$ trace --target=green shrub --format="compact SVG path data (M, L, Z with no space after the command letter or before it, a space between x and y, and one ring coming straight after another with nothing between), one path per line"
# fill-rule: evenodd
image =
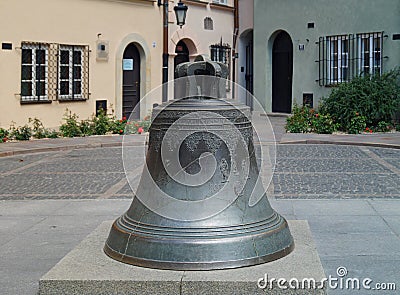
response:
M9 134L8 130L1 128L0 129L0 143L8 141L8 138Z
M362 132L367 128L366 121L366 117L364 116L359 115L358 111L357 113L356 111L353 116L350 121L350 122L346 128L348 133L353 134L358 134Z
M136 134L141 133L148 132L149 129L151 124L150 116L146 116L143 121L132 121L126 122L126 126L125 131L126 134Z
M292 133L304 133L311 132L311 113L312 111L307 106L303 107L298 107L300 106L294 105L292 112L292 116L287 118L287 123L285 127L286 131Z
M337 130L338 126L329 114L321 114L312 109L307 106L300 107L296 105L293 108L292 116L287 119L287 123L285 127L287 132L294 133L308 133L313 132L323 134L331 134Z
M342 130L348 129L352 124L352 119L354 119L354 113L356 112L365 117L365 122L367 126L376 126L380 121L392 122L396 114L400 109L400 69L395 69L381 75L368 76L363 76L356 77L348 83L343 83L334 88L329 96L323 99L322 113L331 115L335 122L339 123ZM361 119L355 119L356 121Z
M51 129L46 129L46 138L58 138L59 136L59 132L55 131L57 130Z
M82 134L78 121L78 116L67 109L63 119L65 120L65 123L60 126L60 131L63 137L77 137L82 136Z
M10 136L12 139L19 140L28 140L31 138L32 134L32 129L27 125L16 127L13 125L11 125L10 130Z
M107 115L105 111L101 109L98 115L97 116L93 116L92 121L92 126L93 134L99 135L103 135L112 130L112 119Z
M92 121L88 119L86 120L82 120L79 124L79 128L82 135L83 136L89 136L95 134L93 128Z
M125 126L126 128L127 122L126 117L123 117L123 118L119 120L115 119L112 121L110 131L114 134L120 134L120 135L124 134Z
M315 114L311 122L311 128L312 132L318 133L321 134L331 134L336 131L337 131L338 127L338 124L333 122L335 121L332 118L329 114L322 114L316 113L318 114Z
M375 131L380 132L388 132L392 130L393 128L392 124L384 121L380 121L377 125L375 129Z
M38 139L47 137L47 131L44 127L42 122L37 118L36 117L34 118L29 118L28 122L32 124L32 135L33 137Z

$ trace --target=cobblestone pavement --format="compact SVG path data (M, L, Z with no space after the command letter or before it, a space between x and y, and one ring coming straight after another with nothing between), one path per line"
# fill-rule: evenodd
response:
M272 184L268 191L276 198L304 198L308 199L323 198L400 198L400 149L349 146L321 145L309 145L277 145L277 160ZM132 192L126 180L121 155L122 151L121 147L111 147L109 148L86 149L30 154L0 158L0 200L45 199L87 199L132 198ZM135 172L139 178L145 155L144 146L132 147L132 159L137 167Z

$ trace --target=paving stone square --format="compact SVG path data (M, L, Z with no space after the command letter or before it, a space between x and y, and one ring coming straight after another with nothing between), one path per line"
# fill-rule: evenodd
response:
M325 144L277 144L276 149L276 165L273 179L267 192L272 206L288 220L308 220L326 274L334 275L338 266L345 266L351 276L371 277L376 282L396 282L399 289L398 272L400 245L400 150L391 148L379 148L368 146L348 146ZM115 219L129 208L133 194L125 176L122 158L123 148L119 146L104 148L82 148L0 157L0 266L0 282L3 294L36 294L40 277L50 269L88 234L103 221ZM140 168L145 158L145 145L128 147L130 165L137 167L135 182L140 181ZM343 290L330 290L329 294L362 294ZM389 291L372 292L369 294L397 294Z

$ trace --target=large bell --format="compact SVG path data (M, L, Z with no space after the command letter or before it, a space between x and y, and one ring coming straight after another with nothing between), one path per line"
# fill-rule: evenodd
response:
M261 181L254 150L252 125L249 119L250 112L248 107L228 99L216 99L211 97L225 97L225 80L217 80L226 77L227 69L223 64L211 62L203 58L198 58L196 62L179 65L176 71L177 76L188 76L189 79L175 85L183 99L177 99L154 108L146 161L138 188L129 210L114 222L104 248L106 254L119 261L139 266L163 269L186 270L202 270L232 268L258 264L278 259L290 253L294 247L293 239L285 219L271 208ZM210 82L200 79L195 74L207 74L216 77Z

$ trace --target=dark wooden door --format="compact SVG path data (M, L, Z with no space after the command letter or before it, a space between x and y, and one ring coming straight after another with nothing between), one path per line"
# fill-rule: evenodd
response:
M131 43L126 48L123 55L123 101L122 110L123 116L128 118L132 115L132 119L140 119L140 103L139 105L140 97L140 55L138 50L136 46Z
M291 113L292 95L292 83L293 61L293 45L290 36L285 32L281 32L276 37L273 45L272 64L272 112Z
M176 66L184 62L189 62L189 51L187 46L184 41L183 42L182 40L177 43L175 51L176 55L174 59L174 71L176 67Z
M253 90L253 39L251 38L246 46L246 70L245 74L246 88L247 92L248 90L246 101L246 105L250 106L251 110L253 110L253 96L252 98Z

